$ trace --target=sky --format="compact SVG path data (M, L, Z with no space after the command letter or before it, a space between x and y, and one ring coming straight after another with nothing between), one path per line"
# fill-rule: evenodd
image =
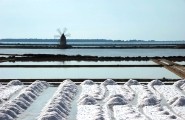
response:
M54 35L58 35L57 29L60 28L62 31L66 26L68 34L69 33L72 35L68 39L102 39L125 40L135 39L150 40L185 40L185 0L0 0L0 38L44 38L42 39L49 38L47 39L54 38Z

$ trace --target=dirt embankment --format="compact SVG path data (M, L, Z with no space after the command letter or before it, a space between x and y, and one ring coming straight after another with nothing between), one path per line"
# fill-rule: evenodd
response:
M161 57L157 56L153 57L143 57L139 56L135 57L107 57L91 56L73 55L62 55L44 54L1 54L0 61L1 62L10 61L8 62L24 61L22 62L31 61L70 61L74 60L79 61L148 61L152 59L166 59L172 61L185 61L185 56L172 56L164 57L166 56Z

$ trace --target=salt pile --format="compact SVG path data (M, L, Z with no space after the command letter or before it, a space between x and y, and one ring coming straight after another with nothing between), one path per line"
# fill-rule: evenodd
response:
M128 105L115 105L113 108L114 114L114 118L117 120L148 120L143 114L139 112L139 110L135 107Z
M13 80L11 81L6 85L9 86L14 86L19 85L23 85L23 83L21 81L17 80Z
M106 89L104 85L99 85L90 80L85 80L85 81L80 84L80 85L82 89L80 96L80 98L87 95L91 96L98 100L104 99L103 98L105 94L106 90Z
M184 120L185 118L185 111L184 113L185 109L185 96L178 96L180 97L176 97L169 102L173 110L174 112L175 110L175 113L179 115L180 117L181 115Z
M89 95L85 95L87 96L83 96L79 101L78 104L81 105L96 105L97 104L97 100L91 96Z
M81 85L94 85L94 82L91 80L86 80L82 82Z
M0 109L0 119L5 119L5 116L7 120L9 120L17 118L18 114L22 113L23 112L30 106L34 99L36 99L36 94L35 97L28 92L30 90L35 91L39 89L38 94L42 92L45 88L41 86L45 86L45 84L44 84L40 81L36 81L34 82L26 88L22 90L18 96L14 99L11 101L4 104ZM7 85L9 86L16 85L23 85L20 82L16 80L16 81L9 82L11 83ZM34 94L33 92L32 94Z
M140 85L140 83L136 80L131 79L124 84L128 86L135 85Z
M157 80L153 80L147 84L149 85L147 86L152 86L153 87L155 85L163 85L165 84L161 82L163 81Z
M183 89L183 86L185 86L185 80L180 80L176 82L173 84L173 85L178 88L181 89Z
M154 87L158 93L162 94L165 98L165 99L167 102L176 97L183 96L184 96L184 94L178 90L181 90L179 89L174 85L160 85L162 86L155 85Z
M147 86L143 86L143 90L141 91L143 91L141 95L141 96L138 101L140 107L141 105L142 107L145 106L151 106L160 104L160 100L158 100L156 96L154 95L156 94L154 94L149 90Z
M0 94L0 104L1 104L9 100L11 96L12 96L17 92L23 88L23 83L22 83L18 80L13 80L11 81L7 84L7 85L2 87Z
M182 119L181 118L177 116L165 106L164 107L158 106L146 106L143 108L143 112L149 117L150 117L150 119L154 120L158 119L159 120L174 120L172 119L180 120L184 120Z
M179 106L177 107L184 106L185 106L185 96L181 96L173 98L169 101L170 105L175 106Z
M0 86L0 90L1 98L3 91L9 91L3 93L8 96L11 92L10 99L4 100L2 104L0 104L0 119L14 120L16 119L20 120L24 118L28 119L49 120L68 120L66 119L75 120L117 120L145 120L149 119L154 120L170 120L174 119L179 120L185 120L185 84L184 80L177 81L172 85L167 85L163 84L160 80L154 80L146 84L141 84L136 80L131 79L124 84L117 84L113 79L108 79L100 84L96 83L91 80L86 80L78 86L70 80L66 80L61 83L57 88L54 86L50 86L47 82L43 81L36 81L29 86L25 86L17 80L11 82L6 85ZM22 86L15 95L14 95L15 88L19 88L17 87ZM38 104L42 101L42 105ZM11 94L14 94L12 98ZM50 95L45 95L48 93ZM51 94L53 96L51 99Z
M106 80L100 84L105 86L109 85L117 85L117 84L114 80L110 79L108 79Z
M71 103L75 96L77 92L77 86L73 82L69 80L62 81L64 82L60 84L52 99L51 99L43 109L41 113L38 118L38 120L60 120L67 119L68 116L71 108Z
M123 105L127 104L127 102L123 96L121 95L114 95L116 96L112 96L106 103L109 107L113 107L115 105Z

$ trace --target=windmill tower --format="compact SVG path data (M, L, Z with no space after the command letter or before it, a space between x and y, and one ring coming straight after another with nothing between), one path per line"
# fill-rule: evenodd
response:
M58 32L60 36L59 35L60 39L59 47L63 49L69 47L69 45L67 45L66 36L70 36L70 34L65 34L67 30L68 29L64 28L62 33L60 29L57 29Z

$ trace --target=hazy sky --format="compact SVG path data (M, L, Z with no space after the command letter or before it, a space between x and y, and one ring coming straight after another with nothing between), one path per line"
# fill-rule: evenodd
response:
M56 29L59 28L63 29L64 27L68 28L68 32L71 34L71 38L92 38L119 39L125 40L132 39L142 39L147 40L151 39L158 40L185 40L185 0L0 0L0 38L54 38L54 35L57 35Z

